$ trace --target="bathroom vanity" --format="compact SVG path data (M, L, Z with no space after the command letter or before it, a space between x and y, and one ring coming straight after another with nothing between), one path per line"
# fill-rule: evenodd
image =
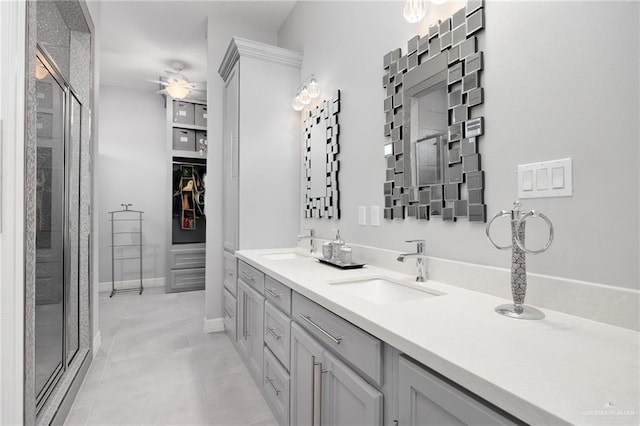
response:
M225 281L225 328L281 424L487 424L585 424L606 420L606 424L628 424L638 420L638 390L628 378L638 375L638 341L636 332L550 311L544 321L513 320L496 314L493 308L505 300L438 282L414 283L414 277L373 266L347 271L320 264L317 259L295 249L243 250L237 252L237 281L230 265ZM602 405L614 403L620 414L602 417ZM603 363L616 359L603 370Z

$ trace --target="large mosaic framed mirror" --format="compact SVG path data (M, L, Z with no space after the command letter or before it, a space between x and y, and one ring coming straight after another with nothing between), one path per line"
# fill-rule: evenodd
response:
M339 163L339 144L338 140L339 132L338 116L340 109L340 93L338 89L330 100L326 100L308 112L304 124L304 138L305 156L304 160L306 189L305 194L305 218L340 218L338 181Z
M386 118L384 127L386 168L384 188L385 204L384 219L403 219L407 217L428 220L433 216L440 216L445 222L464 218L473 222L486 222L486 206L484 202L484 173L481 168L478 142L484 131L484 118L475 114L478 105L483 104L484 92L481 83L484 55L479 49L477 35L484 27L484 4L482 0L469 0L466 5L447 19L429 27L428 35L417 36L408 41L406 54L399 48L384 55L383 87L386 91L384 110Z

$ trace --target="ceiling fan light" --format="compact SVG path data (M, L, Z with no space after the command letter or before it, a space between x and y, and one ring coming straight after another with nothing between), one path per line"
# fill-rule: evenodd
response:
M36 64L35 76L37 80L41 80L48 76L49 74L48 70L46 69L42 63L38 60Z
M182 85L172 84L174 85L168 85L166 88L167 93L173 98L176 99L182 99L186 97L190 92L189 88Z

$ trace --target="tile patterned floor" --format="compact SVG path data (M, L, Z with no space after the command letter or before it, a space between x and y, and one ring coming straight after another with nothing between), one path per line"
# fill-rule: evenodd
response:
M203 334L202 329L204 314L204 291L167 294L160 288L148 288L141 296L135 293L126 293L109 298L107 293L100 293L99 314L102 344L89 370L65 423L70 425L278 425L234 347L224 333Z

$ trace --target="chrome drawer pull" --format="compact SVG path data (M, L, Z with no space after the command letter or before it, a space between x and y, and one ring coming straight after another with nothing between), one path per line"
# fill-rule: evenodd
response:
M242 277L248 281L253 282L256 280L245 272L243 270L241 273Z
M266 292L270 295L275 298L279 298L283 295L275 292L273 289L270 289L265 287L265 292Z
M281 389L277 389L273 382L274 382L274 379L268 377L268 376L266 377L265 377L267 381L270 385L276 395L279 395L282 391Z
M336 337L331 334L325 330L320 326L314 322L310 319L311 317L303 314L299 314L300 317L319 331L336 344L338 345L341 343L342 337Z
M225 307L224 310L225 313L228 318L233 318L233 316L229 310Z
M283 336L276 333L275 334L275 329L272 328L267 326L266 328L269 333L270 334L277 340L281 339Z

